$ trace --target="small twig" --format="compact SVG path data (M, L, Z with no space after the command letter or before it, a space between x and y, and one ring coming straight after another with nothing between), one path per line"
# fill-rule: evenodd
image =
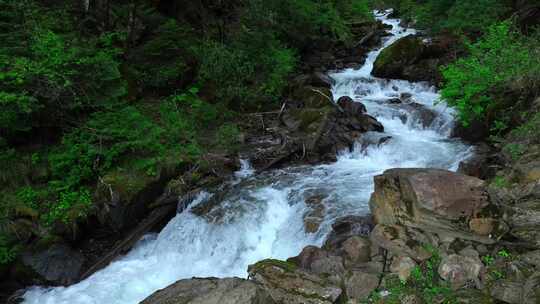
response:
M312 88L311 90L317 93L318 93L326 98L331 102L333 102L332 98L323 93L319 90Z

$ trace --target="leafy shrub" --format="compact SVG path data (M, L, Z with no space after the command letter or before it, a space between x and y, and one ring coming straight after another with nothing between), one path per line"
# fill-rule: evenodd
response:
M416 26L428 29L434 32L439 32L445 30L449 30L456 33L481 33L491 25L497 22L508 12L509 8L507 1L501 0L480 0L476 1L458 0L429 0L425 1L405 0L395 0L391 1L375 1L375 6L384 6L396 8L406 18L416 21Z
M118 53L113 47L97 48L97 43L108 43L109 37L105 37L89 45L68 39L48 30L36 30L32 36L29 49L29 55L18 57L0 53L0 58L3 67L0 71L0 103L3 109L0 115L0 127L15 131L20 130L25 131L40 124L60 126L72 115L101 106L106 106L125 93L119 70L119 64L114 58Z
M17 252L17 248L13 246L8 241L8 240L7 236L0 234L0 265L6 264L14 260L16 256Z
M473 1L461 0L457 0L448 11L448 20L442 24L442 27L449 29L455 32L465 32L482 33L490 26L498 21L510 8L505 5L505 1L497 0L479 0Z
M422 303L436 303L457 304L454 293L450 286L439 277L438 272L438 268L441 262L441 257L438 251L431 246L425 246L426 250L432 253L432 257L428 260L417 266L411 271L411 275L407 281L401 281L396 277L391 276L386 278L385 289L389 290L389 295L383 300L378 292L374 292L366 303L391 303L399 304L404 296L414 294L422 298Z
M89 121L83 126L66 135L60 147L50 155L51 170L54 179L52 183L57 190L62 191L75 188L94 179L96 175L110 168L123 156L128 153L143 157L159 155L164 149L160 141L163 130L148 118L142 114L134 107L128 106L116 111L95 113Z
M472 120L477 119L493 123L495 117L500 120L506 115L501 112L511 106L495 97L512 83L518 81L522 83L532 83L528 87L533 88L536 80L540 79L540 61L538 55L538 47L527 40L514 30L510 22L506 21L490 27L485 35L476 43L468 44L470 56L460 59L443 69L443 75L446 81L442 91L442 96L449 104L457 109L459 118L464 125L468 125Z
M67 190L59 193L58 199L50 204L48 212L42 215L46 224L52 224L59 220L67 224L71 223L77 219L86 217L92 205L92 200L91 195L88 189L82 188L75 191L71 190Z
M226 123L219 128L216 134L216 141L220 147L224 148L230 151L235 151L238 146L238 140L240 135L240 131L237 125L232 123Z
M532 144L536 144L540 143L540 113L536 113L531 117L523 124L515 129L511 131L511 136L518 140L523 140L527 141Z
M296 60L293 51L283 47L275 38L254 34L246 33L231 45L225 45L213 42L206 42L199 52L199 59L201 63L199 75L201 81L214 87L218 98L230 107L234 109L252 108L264 101L276 101L286 84L286 78L293 70Z

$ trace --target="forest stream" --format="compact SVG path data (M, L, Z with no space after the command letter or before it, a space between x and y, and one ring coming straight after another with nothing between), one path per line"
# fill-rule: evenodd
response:
M416 30L400 26L400 20L387 18L388 12L376 15L378 20L393 27L384 39L382 47L369 53L365 64L359 69L348 69L329 74L336 82L332 89L335 101L342 96L349 96L365 105L368 113L384 125L385 133L365 133L352 152L341 152L336 163L322 165L293 167L255 174L246 161L220 203L201 217L189 211L215 194L203 191L187 210L177 214L160 233L147 235L127 254L81 282L68 287L33 287L24 294L24 303L33 304L137 304L157 290L164 288L180 279L195 277L247 277L247 266L265 258L285 259L296 255L307 245L321 245L336 219L348 215L364 215L369 213L368 201L374 188L373 177L390 168L438 168L456 171L459 163L473 154L473 148L450 136L454 121L454 111L441 102L437 90L426 83L414 83L402 80L381 79L371 76L374 62L382 50L404 36L415 34ZM316 233L306 233L304 215L310 211L309 201L319 200L318 212L321 219ZM407 99L409 102L394 103L395 98Z

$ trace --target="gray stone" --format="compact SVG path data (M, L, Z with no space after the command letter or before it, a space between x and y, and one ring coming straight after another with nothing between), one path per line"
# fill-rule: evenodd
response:
M358 271L353 271L350 277L345 280L345 286L347 297L354 300L359 301L364 300L378 287L379 281L379 276L375 274Z
M520 304L523 296L523 283L513 282L501 280L494 282L490 289L490 293L492 297L498 300L511 304Z
M407 281L409 278L413 269L417 266L417 264L412 258L408 257L399 256L394 258L391 265L390 266L390 271L397 274L400 280L403 281Z
M237 278L226 278L224 279L210 278L192 279L181 280L166 288L156 292L140 303L143 304L271 304L275 303L267 292L260 286L253 282Z
M452 284L453 288L458 288L464 286L468 282L477 280L481 270L483 269L483 265L481 261L477 258L453 254L446 257L444 257L440 265L439 264L438 272L442 279Z
M248 269L249 276L253 281L262 285L269 293L276 303L291 304L328 304L335 303L342 293L342 289L337 285L321 277L305 271L288 262L273 260L264 260L252 265L250 265Z

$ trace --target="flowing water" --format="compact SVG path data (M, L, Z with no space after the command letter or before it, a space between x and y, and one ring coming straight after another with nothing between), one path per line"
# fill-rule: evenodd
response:
M367 133L352 152L343 152L336 163L326 165L297 167L255 175L247 162L243 163L223 201L208 214L202 217L194 215L189 209L173 218L160 233L145 236L132 251L80 283L67 287L45 288L36 286L25 293L25 303L54 304L136 304L157 290L165 287L182 278L245 276L248 265L264 258L284 259L298 254L305 245L321 245L334 219L344 215L369 213L368 201L373 188L373 176L394 167L433 167L455 170L461 161L472 154L472 148L448 136L453 124L453 112L442 104L434 104L440 98L436 90L426 84L374 78L370 75L374 62L380 51L400 38L415 33L413 29L400 28L398 19L388 19L384 13L376 17L392 27L381 48L370 53L363 67L358 70L349 69L331 75L336 81L333 91L336 100L341 96L350 96L366 105L369 114L376 117L385 127L385 133ZM308 209L305 200L314 196L321 197L326 211L318 233L304 233L303 216ZM424 106L415 107L391 104L386 101L399 96L407 92L415 102ZM435 118L427 125L423 114L428 108ZM201 193L192 207L208 198L212 193ZM365 144L390 136L383 145Z

